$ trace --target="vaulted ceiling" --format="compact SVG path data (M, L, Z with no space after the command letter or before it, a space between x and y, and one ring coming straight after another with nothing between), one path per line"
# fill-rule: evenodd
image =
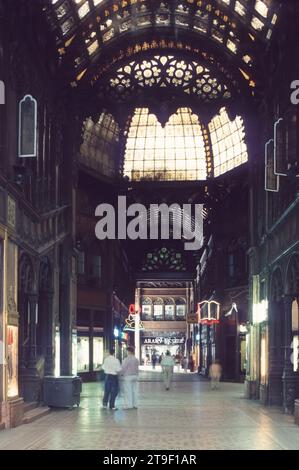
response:
M157 92L157 88L164 88L163 93L170 90L178 97L183 96L185 104L195 99L204 104L211 101L217 103L218 111L225 100L246 95L253 98L262 82L263 70L263 56L272 37L274 28L279 16L280 1L275 0L73 0L45 0L47 16L55 35L63 77L73 86L85 90L92 87L101 100L104 96L117 106L126 102L130 102L141 94L145 97Z

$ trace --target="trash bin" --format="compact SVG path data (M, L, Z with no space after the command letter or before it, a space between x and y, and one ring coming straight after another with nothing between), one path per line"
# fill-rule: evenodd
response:
M80 394L82 390L82 381L80 377L74 376L59 376L61 377L46 376L44 379L44 402L46 406L53 407L59 407L72 408L76 405L79 406L80 402Z

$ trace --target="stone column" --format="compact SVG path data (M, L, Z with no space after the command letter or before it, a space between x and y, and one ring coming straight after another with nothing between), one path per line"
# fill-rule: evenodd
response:
M94 331L94 311L92 310L90 311L89 320L89 372L91 372L93 371L94 355L93 347Z
M37 355L36 354L36 332L37 318L38 310L37 312L38 302L38 295L34 293L30 293L28 297L29 303L29 354L28 369L31 371L36 370Z
M54 292L50 291L44 294L45 298L45 304L47 321L46 338L46 345L45 368L45 375L54 375L54 355L55 357L54 350L54 330L55 326L54 325L53 304L53 300Z
M24 400L27 402L38 402L41 396L41 383L40 378L38 374L37 367L36 340L36 327L37 315L38 297L37 293L31 293L28 295L29 333L28 365L24 378Z
M284 350L284 357L283 380L283 405L285 413L292 414L294 410L294 403L296 396L296 379L295 375L293 371L293 365L291 361L292 347L292 327L291 323L292 315L292 309L293 297L287 294L284 298L284 313L285 327Z
M19 310L20 314L19 323L19 358L18 365L19 375L21 378L24 374L25 369L26 370L25 356L24 343L24 334L26 325L25 324L25 314L28 308L28 305L26 297L24 293L19 293L18 298L19 296Z
M279 317L283 314L283 306L281 302L274 302L274 301L270 304L269 313L269 317L270 321L269 326L269 383L268 401L269 405L274 405L281 406L283 400L282 379L283 369L284 365L281 359L280 350L281 345L279 339L278 335L279 325L278 321Z

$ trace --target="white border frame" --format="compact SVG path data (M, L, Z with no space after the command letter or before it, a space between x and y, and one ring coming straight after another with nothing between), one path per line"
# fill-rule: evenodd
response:
M38 104L36 99L31 95L27 94L23 98L19 103L19 126L18 147L18 157L21 158L28 158L32 157L37 158L37 104ZM28 98L32 101L34 102L35 109L34 128L35 132L34 147L34 153L32 154L21 154L21 113L22 103L24 103Z
M279 192L279 176L274 173L274 176L276 176L276 189L269 189L267 186L267 177L268 159L268 146L273 142L274 144L274 139L270 139L265 145L265 174L264 185L265 191L270 192Z

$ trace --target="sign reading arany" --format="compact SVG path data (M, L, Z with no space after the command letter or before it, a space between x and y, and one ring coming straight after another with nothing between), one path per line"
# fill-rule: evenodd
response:
M143 337L142 340L144 344L150 344L169 345L184 344L185 340L185 338L180 338L172 337L174 338L164 337Z

